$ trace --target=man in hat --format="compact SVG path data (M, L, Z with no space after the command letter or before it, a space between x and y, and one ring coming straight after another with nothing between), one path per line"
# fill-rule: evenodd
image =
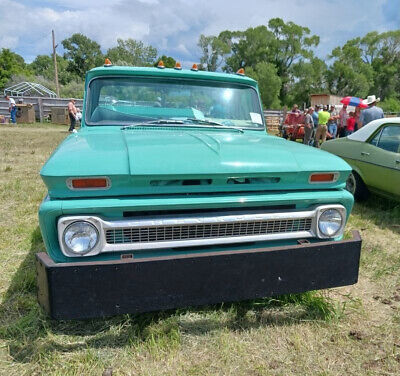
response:
M367 99L363 100L363 103L368 105L368 108L362 111L360 117L358 125L358 128L364 126L372 121L377 119L384 118L384 114L382 108L376 106L377 102L379 102L381 98L376 98L375 95L372 95L367 97Z

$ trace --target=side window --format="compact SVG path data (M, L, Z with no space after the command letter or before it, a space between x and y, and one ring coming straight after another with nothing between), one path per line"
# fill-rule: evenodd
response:
M377 133L370 142L370 144L375 145L373 146L378 146L378 144L380 137L382 133L382 128L381 130L377 132Z
M390 125L385 127L384 127L382 131L380 132L381 134L376 146L384 150L397 153L398 151L399 153L400 141L400 126L394 125ZM372 144L372 142L375 138L371 141Z

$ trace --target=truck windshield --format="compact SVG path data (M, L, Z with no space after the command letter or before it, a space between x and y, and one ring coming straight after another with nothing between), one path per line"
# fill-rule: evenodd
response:
M177 119L183 125L187 119L191 124L196 123L196 126L219 124L232 127L258 129L264 129L264 121L258 95L255 89L249 86L207 81L184 80L171 79L128 77L103 77L92 80L89 87L85 119L87 125L115 125L122 126L134 124L148 123L158 119L157 124L162 124L163 120L167 123Z

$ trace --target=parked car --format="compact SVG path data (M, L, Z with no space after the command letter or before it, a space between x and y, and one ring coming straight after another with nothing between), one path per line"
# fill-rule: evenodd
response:
M346 186L349 191L354 194L355 198L360 200L367 199L369 191L383 196L400 201L400 118L385 118L373 121L347 137L329 141L322 144L321 148L341 157L351 165L352 171L347 181Z
M47 252L37 253L38 294L40 303L54 319L86 318L233 301L347 285L357 282L361 241L357 232L343 240L344 229L353 205L353 196L343 188L351 169L345 161L328 153L267 134L257 83L240 72L232 74L180 69L127 67L118 67L107 64L87 72L81 131L67 137L51 156L41 170L41 176L48 189L48 195L39 208L39 222ZM105 103L104 97L115 99Z

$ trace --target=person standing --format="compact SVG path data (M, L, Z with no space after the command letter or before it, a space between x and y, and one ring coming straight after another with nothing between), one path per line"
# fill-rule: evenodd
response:
M323 110L318 113L318 126L315 139L314 146L318 148L320 147L320 142L319 144L320 139L322 139L322 143L326 141L327 125L327 123L331 115L328 111L328 107L324 106Z
M346 132L346 136L347 136L353 133L355 128L355 114L354 112L350 112L350 116L347 120Z
M314 108L312 107L310 107L307 112L306 116L305 117L304 132L304 136L303 143L306 145L310 145L311 140L313 132L314 124L313 118L312 114L314 113Z
M369 107L361 112L361 113L358 125L358 129L366 125L372 121L377 119L384 118L384 114L382 108L381 108L375 105L380 101L380 98L376 98L375 95L372 95L367 97L367 99L363 100L363 103L368 105Z
M294 113L300 114L300 111L297 104L294 104L292 108L291 112Z
M356 131L361 128L360 121L361 112L361 108L360 107L356 107L355 110L355 116L354 114L355 120L355 126L354 131Z
M282 138L283 136L283 127L285 123L287 115L288 110L286 104L283 108L282 115L282 120L281 120L278 128L279 134Z
M300 124L302 124L302 120L304 120L304 117L302 116L297 104L294 104L291 110L291 112L289 112L287 116L287 121L286 119L285 124L291 125L292 131L290 135L290 139L292 140L296 140L297 134L300 127Z
M7 95L5 95L4 98L8 100L9 104L9 110L12 124L16 124L16 116L17 108L15 100Z
M333 139L335 139L337 135L337 131L338 125L337 127L337 122L339 115L337 111L336 110L334 105L331 105L330 108L330 117L327 124L327 129Z
M73 132L75 130L76 118L77 110L75 106L75 99L71 98L68 104L68 110L70 122L69 132Z
M321 108L318 104L317 106L316 104L315 109L312 114L314 126L313 130L312 137L310 144L311 145L315 144L314 143L314 141L316 134L316 133L318 126L318 114Z
M346 135L347 119L349 118L349 114L347 112L347 105L343 104L342 108L339 113L339 124L338 135L339 137L343 137Z

